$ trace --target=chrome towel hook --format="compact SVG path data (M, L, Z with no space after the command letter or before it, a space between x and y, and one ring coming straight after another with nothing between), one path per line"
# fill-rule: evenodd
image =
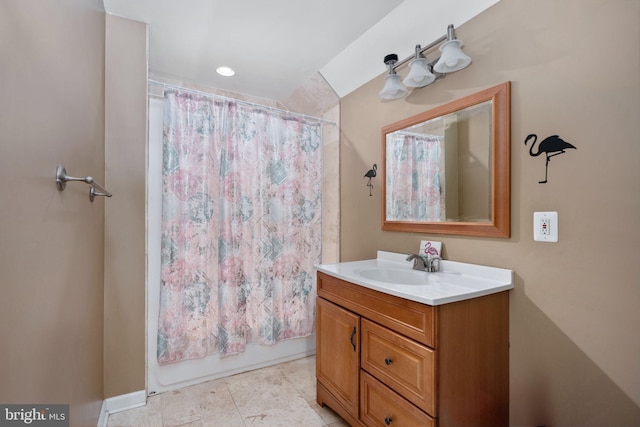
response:
M60 163L56 169L56 185L59 191L63 191L66 187L66 183L70 181L77 181L84 182L90 185L90 190L89 194L90 200L93 203L95 196L99 196L112 197L112 194L94 180L92 176L80 177L73 177L66 174L66 170ZM100 191L96 191L97 188Z

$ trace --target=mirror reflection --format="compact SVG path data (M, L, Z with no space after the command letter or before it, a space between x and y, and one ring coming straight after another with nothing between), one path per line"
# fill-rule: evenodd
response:
M382 181L383 187L383 230L469 235L476 236L509 237L510 231L510 83L507 82L386 126L382 129L383 153Z
M489 222L491 218L491 123L492 102L491 100L386 134L386 165L388 172L386 176L387 199L386 204L386 216L388 220L429 222L448 221Z

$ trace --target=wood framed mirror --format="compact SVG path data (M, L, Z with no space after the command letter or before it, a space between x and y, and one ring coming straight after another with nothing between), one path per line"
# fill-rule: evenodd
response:
M510 237L510 81L497 86L492 87L386 126L382 128L382 230L395 231L494 237Z

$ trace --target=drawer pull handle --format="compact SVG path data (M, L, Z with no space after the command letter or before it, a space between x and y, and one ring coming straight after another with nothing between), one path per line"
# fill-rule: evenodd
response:
M392 362L393 360L390 358L385 358L385 360L384 361L387 366L389 366Z
M354 326L350 337L350 341L353 347L353 350L355 353L356 349L356 344L354 340L355 335L356 333L356 326Z
M392 418L390 417L386 417L384 420L384 421L386 425L390 425L392 421Z

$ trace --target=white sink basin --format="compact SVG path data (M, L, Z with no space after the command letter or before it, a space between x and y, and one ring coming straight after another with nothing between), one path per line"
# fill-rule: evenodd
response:
M373 268L369 269L357 270L354 273L364 278L377 281L399 285L427 285L434 282L434 275L438 273L427 273L422 271L401 269L397 268Z
M392 295L431 305L439 305L483 296L513 288L513 271L506 269L470 264L446 260L442 260L440 264L441 268L439 272L429 273L412 269L412 262L406 261L407 255L382 251L378 251L378 255L376 259L330 264L321 264L316 266L317 270L343 280Z

